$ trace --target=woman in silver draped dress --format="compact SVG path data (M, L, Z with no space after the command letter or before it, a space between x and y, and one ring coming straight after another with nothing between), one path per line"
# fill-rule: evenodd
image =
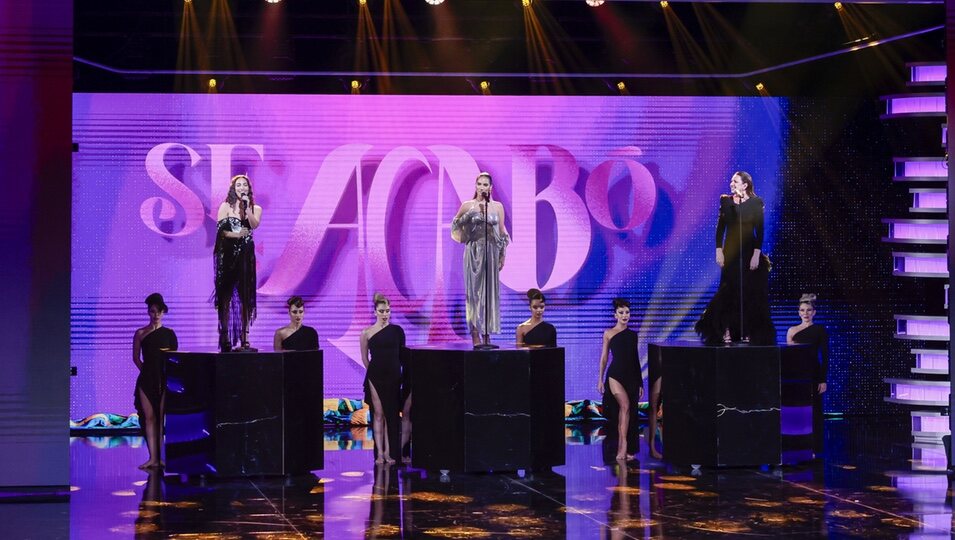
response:
M466 292L466 313L468 326L474 345L480 344L480 334L500 333L500 290L499 273L504 264L507 244L511 241L504 225L505 215L503 205L491 197L493 183L490 173L482 172L476 178L474 198L464 201L452 222L451 233L454 240L466 244L464 255L464 277ZM485 277L485 209L486 213L488 240L487 253L489 275ZM485 327L485 304L487 300L487 322ZM489 294L485 295L485 282L489 288Z

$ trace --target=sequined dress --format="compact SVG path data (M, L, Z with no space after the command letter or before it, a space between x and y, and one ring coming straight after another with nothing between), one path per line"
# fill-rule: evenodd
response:
M466 292L466 315L469 332L480 334L500 333L500 288L499 271L500 261L504 258L510 239L506 232L500 233L498 213L492 211L487 219L488 242L487 247L487 269L489 274L485 277L485 217L483 212L476 206L452 222L452 237L465 244L463 267L463 273ZM486 310L488 318L487 328L484 322ZM485 295L485 282L487 285L489 294Z
M240 233L242 228L252 229L249 221L230 216L219 221L214 252L214 302L217 310L220 314L219 327L220 345L236 346L243 335L242 314L245 309L250 324L254 321L256 314L256 268L255 247L252 234L241 238L229 238L223 233L227 232ZM222 317L223 310L228 310L228 318Z

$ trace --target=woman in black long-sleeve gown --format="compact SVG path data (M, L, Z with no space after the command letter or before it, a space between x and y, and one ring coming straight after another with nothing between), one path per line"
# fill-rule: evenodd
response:
M746 172L740 171L733 174L730 185L732 195L721 195L719 215L716 231L716 262L721 268L720 286L694 327L706 344L718 344L723 342L748 340L751 344L770 345L775 343L775 329L770 316L768 297L768 275L770 268L769 260L762 252L764 229L764 204L762 199L755 194L752 177Z
M813 346L816 353L815 386L813 394L813 446L815 454L820 454L823 450L823 395L827 389L827 379L829 360L829 338L825 327L813 322L816 311L815 304L816 294L805 294L800 298L798 312L801 320L800 324L790 327L787 332L787 344L807 344Z
M536 346L557 347L557 332L555 327L543 320L545 308L545 298L540 290L534 288L527 291L531 318L519 325L516 329L516 345L521 346Z

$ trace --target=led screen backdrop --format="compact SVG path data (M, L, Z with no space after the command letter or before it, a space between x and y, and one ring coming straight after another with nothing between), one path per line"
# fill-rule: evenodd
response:
M512 239L501 278L503 332L495 340L512 343L515 326L528 317L525 290L538 286L548 297L547 319L558 327L560 345L567 347L567 399L594 398L602 330L612 325L611 299L619 295L632 300L644 355L649 340L685 337L718 281L713 238L719 198L735 169L750 170L767 207L767 251L772 252L774 215L787 131L785 99L721 97L569 97L76 94L74 98L74 167L72 243L72 361L79 371L72 388L72 415L131 411L136 370L130 357L133 331L148 322L143 299L153 291L162 292L171 308L165 323L176 331L183 350L212 350L216 344L216 315L210 300L215 216L233 174L247 172L264 215L254 235L257 250L259 314L251 333L252 345L270 351L273 331L288 322L284 301L294 293L307 298L306 324L317 327L325 354L325 396L359 397L364 373L358 355L358 332L373 321L371 298L377 290L392 298L393 321L404 326L410 344L466 340L461 246L450 239L449 224L461 201L472 197L475 175L484 169L494 176L494 196L503 202Z

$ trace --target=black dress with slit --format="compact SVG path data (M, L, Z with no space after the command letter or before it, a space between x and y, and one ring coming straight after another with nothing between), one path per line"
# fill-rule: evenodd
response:
M249 221L230 216L219 221L214 251L214 302L219 316L219 335L220 347L226 345L234 347L239 343L243 329L242 318L243 309L247 314L250 325L255 319L256 313L256 288L257 284L255 247L252 234L241 238L232 238L225 236L226 232L238 233L244 228L251 230L251 225ZM223 316L224 310L228 310L228 317Z
M171 328L161 327L146 335L141 341L142 366L138 375L134 392L134 406L142 422L144 415L144 409L140 394L140 389L145 396L154 412L158 414L162 399L166 389L166 377L163 362L163 351L178 350L178 341L175 333Z
M617 428L620 411L618 403L612 392L609 379L613 378L623 387L628 397L630 408L630 416L627 435L627 455L636 454L639 449L639 421L637 412L640 393L643 383L642 374L638 354L638 340L637 333L628 328L618 333L611 338L609 344L610 353L612 360L607 370L606 378L604 386L603 403L604 414L608 421L607 428L608 440L616 441L618 435ZM614 443L610 448L616 448Z
M829 337L824 326L817 324L813 324L792 336L792 341L801 344L807 344L812 346L816 349L815 380L816 385L813 389L813 444L815 453L819 454L824 450L823 423L824 419L823 402L823 395L818 392L818 384L826 383L829 363Z
M288 351L302 351L317 350L319 347L319 341L317 331L311 327L304 325L281 341L281 345L282 349Z
M523 341L524 345L533 345L551 347L557 347L557 332L554 326L546 322L542 321L524 335Z
M364 383L365 401L373 414L381 414L386 422L391 458L397 460L400 453L399 443L400 415L402 407L402 358L405 347L405 335L403 329L395 324L390 324L371 336L368 342L370 358ZM376 390L383 410L379 411L374 410L371 389L372 384ZM376 458L380 449L376 448Z
M733 341L740 341L747 337L750 343L756 345L772 345L776 343L776 331L771 319L768 298L768 276L771 266L768 257L761 255L757 270L750 270L749 265L755 249L762 249L764 230L764 204L761 198L754 196L740 203L734 202L733 196L723 195L720 200L720 207L715 239L717 247L723 249L724 263L721 272L719 287L695 326L695 330L707 344L722 344L725 329L729 329Z

